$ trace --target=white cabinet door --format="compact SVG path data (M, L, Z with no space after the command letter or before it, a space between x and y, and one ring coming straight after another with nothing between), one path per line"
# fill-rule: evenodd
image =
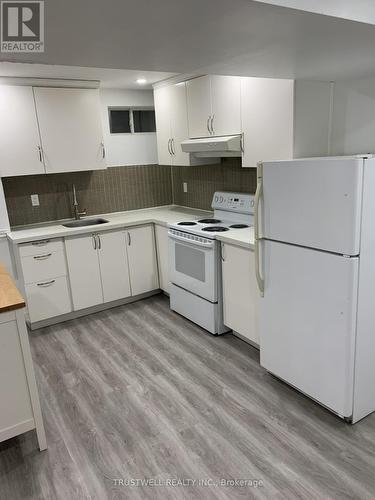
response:
M105 168L103 141L101 122L99 94L96 89L48 88L34 88L34 92L43 150L43 156L47 173L74 171L92 170Z
M255 270L254 252L244 248L226 244L222 244L223 303L224 309L224 324L255 344L259 344L258 312L259 302L259 296L256 285Z
M172 134L171 131L171 119L170 115L171 105L171 87L162 87L154 90L154 104L155 108L156 130L157 139L158 161L159 165L168 165L172 164L171 143Z
M294 84L293 80L283 80L263 78L241 78L241 108L242 130L244 137L244 150L242 161L242 167L256 167L258 161L285 160L293 158L293 112L294 106L293 102Z
M206 137L210 135L209 121L212 114L211 107L211 83L210 76L208 75L190 80L186 82L187 94L188 121L189 129L189 137L192 138Z
M1 125L0 144L0 177L46 173L41 154L41 146L37 122L33 93L31 87L23 86L0 86L0 121Z
M103 296L97 247L97 241L94 235L90 234L89 235L75 236L65 238L65 244L69 273L73 302L74 310L78 310L102 303L103 303Z
M169 279L169 255L168 232L168 228L164 226L155 225L155 233L157 253L159 276L159 281L160 287L164 292L169 293L170 280Z
M184 82L179 84L168 87L170 103L170 111L171 133L172 142L171 146L172 150L172 161L173 165L186 166L190 164L190 156L188 153L184 153L181 148L181 142L185 140L189 137L188 125L187 108L186 85Z
M241 77L211 75L211 89L212 117L211 126L213 135L218 136L241 134Z
M159 288L157 264L156 260L155 241L153 227L151 224L130 229L127 231L128 257L131 287L132 291L132 295L136 295L150 291Z
M72 312L72 307L68 284L66 275L54 278L48 279L44 279L34 283L26 284L25 288L27 299L27 303L30 322L33 323Z
M97 238L100 268L103 290L104 302L108 302L128 297L131 295L127 254L127 248L125 242L125 231L105 231L107 232L98 233Z

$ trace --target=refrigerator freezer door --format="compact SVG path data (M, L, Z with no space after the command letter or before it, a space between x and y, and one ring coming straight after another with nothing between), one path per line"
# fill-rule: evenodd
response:
M261 214L262 235L266 238L347 255L358 255L359 251L362 181L364 159L351 159L323 158L319 159L267 162L263 165L263 200Z
M357 286L358 282L358 258L348 258L328 253L275 242L262 241L265 285L264 298L260 300L260 354L261 366L343 417L351 417L353 405L353 381Z

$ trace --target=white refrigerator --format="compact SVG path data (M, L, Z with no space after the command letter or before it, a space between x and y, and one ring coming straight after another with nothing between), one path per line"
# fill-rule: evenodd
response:
M330 157L287 161L266 162L258 165L258 183L256 199L256 271L260 294L260 364L273 374L296 388L348 421L354 423L375 410L375 160L367 157Z

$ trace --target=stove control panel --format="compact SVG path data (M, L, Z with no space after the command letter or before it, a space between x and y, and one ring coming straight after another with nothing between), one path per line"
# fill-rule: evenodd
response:
M230 211L239 213L252 214L254 213L254 195L249 194L245 193L241 193L225 192L219 191L214 193L214 194L211 206L213 209L220 210Z

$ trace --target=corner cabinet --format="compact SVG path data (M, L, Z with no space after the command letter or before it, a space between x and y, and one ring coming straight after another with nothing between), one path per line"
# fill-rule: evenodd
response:
M294 109L294 80L262 78L251 78L243 77L241 81L241 112L243 139L242 167L256 167L258 161L264 161L293 159L293 143L294 129L293 125Z
M189 133L189 138L195 138L211 136L235 135L241 133L241 77L231 76L207 75L190 80L186 83L187 89L187 102Z
M34 87L34 93L46 173L92 170L105 168L105 152L102 131L100 111L99 91L94 89L60 88L52 88Z
M255 263L254 252L250 249L222 243L221 245L222 267L223 293L223 302L224 324L253 344L259 345L258 311L259 303L259 296L256 283L255 272Z
M1 129L0 140L0 176L2 177L45 173L37 121L32 87L24 86L0 86L0 125Z

